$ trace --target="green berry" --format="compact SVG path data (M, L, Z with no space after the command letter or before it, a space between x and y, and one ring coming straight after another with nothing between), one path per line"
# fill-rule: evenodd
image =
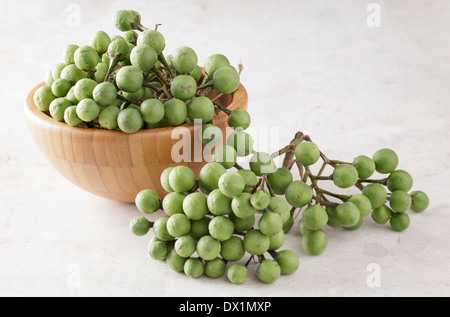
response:
M64 120L68 125L73 126L73 127L78 126L83 122L78 116L76 110L77 112L77 107L75 106L71 106L67 108L64 113Z
M100 108L96 102L94 100L90 99L82 99L78 104L76 110L78 117L85 122L90 122L97 118L98 117L100 112Z
M161 204L161 200L159 196L155 191L148 189L139 192L135 200L136 207L142 212L145 214L149 214L153 213L160 208Z
M190 73L189 71L189 75L194 78L195 81L197 82L201 79L203 74L201 69L200 66L197 65Z
M175 168L173 167L169 167L164 170L160 177L160 182L162 187L168 192L174 192L174 191L170 185L169 178L170 172Z
M277 234L283 230L283 222L281 216L275 213L271 212L265 212L261 218L260 219L258 223L259 230L265 235L270 237Z
M204 272L204 266L203 262L198 259L191 258L187 260L186 261L184 267L184 273L188 276L192 278L199 278Z
M294 181L287 187L285 192L285 196L290 205L297 208L300 208L310 203L312 199L312 195L313 195L311 187L306 184L305 182L301 181Z
M248 112L244 109L235 109L237 110L233 110L228 119L228 125L232 128L236 130L238 129L243 130L245 130L250 126L251 122L251 118Z
M221 253L220 253L223 259L230 262L233 262L241 260L244 256L245 255L245 251L242 239L238 237L234 236L232 236L227 240L223 242L222 241Z
M326 211L328 216L328 220L327 225L334 228L342 227L342 225L337 218L336 213L336 207L334 206L327 206Z
M409 216L405 213L394 213L391 218L390 220L390 224L392 228L396 231L403 231L408 228L410 224L410 220Z
M205 217L199 220L192 220L191 223L191 230L190 235L196 239L199 239L204 236L209 235L209 229L208 229L211 218L207 217Z
M218 183L221 176L226 173L226 169L220 164L215 162L211 162L211 163L206 164L201 170L199 174L199 179L202 184L208 189L211 190L215 190L219 188Z
M205 73L209 75L208 76L212 78L214 74L219 68L224 67L230 66L230 62L229 62L228 58L221 54L214 54L210 56L205 60L204 67Z
M209 98L201 96L202 97L197 97L191 100L188 105L188 115L192 121L196 120L200 120L202 124L209 122L213 119L215 112L214 104L212 102Z
M170 269L176 272L183 272L184 270L184 266L187 260L186 258L182 257L177 254L175 249L172 248L167 255L166 259L166 263L167 263Z
M209 261L206 261L205 268L205 274L209 277L214 278L218 278L224 275L226 269L226 265L225 261L220 258L219 258L214 259Z
M197 88L197 84L194 78L188 75L178 75L172 80L171 85L171 91L174 97L179 99L182 100L188 100L192 98L196 94Z
M135 46L131 51L130 56L130 61L132 65L138 68L143 72L147 72L151 70L155 67L155 64L158 60L158 56L156 51L151 47L145 44Z
M170 217L167 222L167 229L170 235L174 237L180 237L185 235L189 233L191 226L189 219L183 214L175 214L171 216Z
M52 93L57 97L65 97L71 88L72 87L69 81L61 78L54 81L51 86Z
M233 198L240 195L243 191L245 187L245 182L242 176L239 174L235 172L227 172L220 176L218 184L219 188L223 194L231 198Z
M271 197L271 199L268 208L270 211L275 213L281 216L283 223L284 223L288 222L291 217L290 210L288 203L283 199L279 197Z
M222 165L227 169L228 169L234 166L236 162L237 156L236 150L232 147L228 145L222 145L214 148L213 153L212 151L213 160L218 163Z
M269 237L270 241L269 250L276 250L282 247L284 243L285 239L285 235L284 228L283 230L274 235L270 236Z
M130 47L128 42L124 39L120 37L117 38L112 40L108 48L107 54L112 60L109 61L110 65L113 60L119 61L123 61L127 59L127 58L130 54Z
M387 199L387 193L385 188L380 184L369 184L363 189L362 194L366 196L370 200L372 207L372 208L376 208L380 207L384 205Z
M165 260L168 252L168 247L166 243L155 238L155 237L153 238L152 238L148 246L148 250L150 257L154 260Z
M218 69L214 72L213 79L214 88L220 93L226 94L234 92L238 87L240 82L240 78L239 74L236 69L230 66L225 66L227 67L222 67Z
M233 199L225 195L218 189L216 189L211 192L208 196L207 200L207 204L208 208L213 215L220 216L230 214L232 211L231 204Z
M144 122L140 113L139 110L132 108L128 108L123 110L118 114L118 115L117 119L120 130L127 133L134 133L138 131L142 128Z
M67 66L65 63L58 63L53 67L51 71L52 71L52 77L55 81L56 80L61 78L61 73L63 69Z
M169 219L169 216L162 216L155 220L155 221L153 225L153 232L156 238L162 241L170 241L174 240L174 237L168 232L167 227L167 223Z
M247 187L243 190L246 192L251 192L253 187L257 185L258 181L256 174L250 170L249 170L241 169L243 170L238 170L237 173L241 175L244 179L246 186Z
M189 47L180 47L175 50L171 55L172 64L176 71L182 74L186 74L189 73L195 69L198 63L198 59L197 55L194 50Z
M180 193L172 192L165 196L162 202L162 207L165 213L169 216L171 216L175 214L179 214L183 213L183 203L186 197L186 195L182 193Z
M209 146L213 146L219 142L222 138L222 130L218 127L212 124L207 124L203 125L199 135L201 140L202 144Z
M259 264L256 272L258 277L262 282L267 283L272 283L276 281L280 276L281 275L281 271L280 267L276 261L272 260L265 259Z
M387 207L383 205L383 206L373 209L372 213L371 215L373 220L378 224L385 224L389 221L391 217L391 213L388 207Z
M203 259L207 261L213 260L214 259L220 254L221 248L221 243L209 235L207 235L202 237L198 240L197 247L197 254Z
M310 141L305 141L301 143L296 147L295 151L295 155L296 159L300 164L304 166L308 166L312 165L318 161L320 157L320 151L315 143L314 143Z
M225 241L231 238L232 235L234 230L234 226L233 222L229 219L223 216L216 216L210 221L209 226L209 232L211 236L217 240L221 241Z
M73 64L75 63L74 56L75 52L79 47L78 45L70 44L71 45L67 45L63 51L63 55L64 63L68 65Z
M269 205L271 200L271 196L266 192L261 190L257 190L252 196L251 199L251 203L254 208L258 210L265 210Z
M253 138L247 133L242 131L235 131L228 137L227 142L228 145L233 147L236 150L237 156L242 157L248 156L253 150L253 146L254 142Z
M276 254L276 255L274 259L278 264L281 270L281 274L286 275L288 275L294 273L298 268L300 263L298 255L294 252L290 250L283 250Z
M275 172L267 176L267 179L271 188L276 195L284 195L288 186L293 182L293 178L292 174L288 169L284 168L277 168L279 169Z
M194 173L189 167L183 166L177 166L170 171L169 178L169 183L171 188L176 192L186 192L192 189L196 182L196 178Z
M312 255L318 255L324 252L327 247L328 243L328 239L324 232L322 231L310 231L305 234L302 239L302 245L303 249L307 254Z
M387 184L388 189L392 192L397 191L395 190L400 190L408 192L412 187L413 183L413 180L411 176L408 172L401 170L395 170L395 171L391 173L388 179Z
M142 72L139 68L132 66L126 66L121 68L117 73L116 78L116 83L119 88L120 89L126 92L131 93L137 92L142 87L143 81L143 76Z
M375 170L375 162L370 158L366 156L362 155L356 157L353 162L352 164L356 169L358 173L358 177L361 179L366 179L373 175L373 174Z
M74 93L76 98L80 101L87 98L92 99L93 99L93 92L96 86L97 86L97 82L91 79L84 78L84 79L79 80L74 87Z
M270 240L268 236L263 234L260 230L252 229L245 234L244 239L244 247L247 252L253 255L261 255L268 251L268 250L270 246Z
M341 188L347 188L351 187L356 184L356 183L358 179L358 173L356 169L356 168L351 165L347 164L342 164L337 166L334 170L333 175L333 181L335 185Z
M247 218L252 216L256 214L257 210L251 205L251 199L252 195L248 193L241 193L241 194L233 198L231 206L234 214L235 215L240 218Z
M162 52L165 46L165 40L161 33L157 31L153 30L145 30L144 32L140 33L137 39L137 44L138 46L144 44L145 44L151 47L155 50L158 55Z
M355 204L357 207L359 211L362 218L366 217L370 214L372 210L372 206L370 201L367 197L362 194L355 194L350 197L347 201L347 202L351 202Z
M415 212L421 212L425 210L428 207L429 203L429 199L427 195L424 192L420 191L415 191L411 193L412 202L411 205L411 209Z
M374 154L372 158L375 163L377 171L382 174L387 174L391 173L397 168L399 160L397 155L393 150L389 149L381 149Z
M51 87L47 86L43 86L39 88L38 88L34 94L34 102L36 106L40 111L45 112L49 111L49 108L52 101L56 99L56 97L53 93Z
M94 48L99 54L102 54L106 52L111 41L110 36L109 38L108 34L103 31L98 31L91 37L90 42L90 46Z
M248 276L248 270L246 266L241 264L236 263L231 265L228 269L227 273L227 277L230 282L234 284L240 284L244 283Z
M103 106L107 106L112 104L117 98L117 91L115 87L112 83L104 82L95 86L93 90L92 95L94 99L99 105Z
M186 121L187 115L187 109L185 104L182 100L174 98L169 100L164 103L164 118L169 125L173 126L177 126L182 124Z
M336 207L336 218L343 227L352 227L356 225L360 219L361 217L360 212L356 205L354 203L350 202L346 202Z
M265 174L269 174L273 173L277 171L277 168L271 157L268 153L261 152L257 152L250 160L250 169L258 176L262 176Z
M233 223L237 232L245 232L249 230L254 226L256 218L254 214L245 218L241 218L237 217L234 213L229 214L230 221L231 219Z
M79 69L87 71L88 70L94 70L96 66L100 61L100 59L96 50L89 46L82 46L77 49L74 54L74 60L75 64Z
M358 222L353 226L347 227L345 227L345 229L350 230L356 230L360 228L363 222L363 218L360 218Z
M303 213L302 219L306 228L311 231L321 230L327 223L328 221L328 215L326 211L322 206L318 205L312 205L305 209Z
M191 193L184 199L183 204L183 210L184 212L190 219L195 220L199 220L205 217L208 212L207 199L203 194L199 193Z
M174 247L178 255L182 256L183 257L188 258L194 254L196 250L196 244L195 240L192 236L186 235L179 237L176 241Z
M118 128L118 123L117 119L120 112L120 109L113 105L107 107L100 112L98 119L99 123L102 127L110 130L114 130Z
M72 106L71 102L69 101L65 98L57 98L50 103L49 109L51 116L57 121L64 121L64 117L65 111L68 108Z
M131 229L132 233L138 236L143 236L147 234L151 227L151 225L148 220L142 217L138 217L136 218L135 218L130 222L129 227Z
M298 223L298 229L301 236L304 236L309 232L311 231L306 228L305 222L303 218L301 218Z
M61 78L68 80L72 86L73 86L80 80L87 77L87 74L80 69L75 65L72 64L67 66L62 70L60 79Z
M401 190L397 190L392 193L389 200L390 206L393 210L399 213L401 213L405 212L409 209L410 209L412 203L412 199L410 195L406 192Z
M161 121L164 117L165 112L165 108L162 102L157 99L148 99L143 101L140 107L140 112L143 119L146 123L156 123Z

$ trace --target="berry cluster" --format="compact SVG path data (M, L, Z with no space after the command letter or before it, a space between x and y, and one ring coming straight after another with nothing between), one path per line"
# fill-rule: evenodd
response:
M166 260L171 269L195 278L205 274L215 278L225 274L227 263L241 261L247 252L249 257L246 263L233 263L228 267L227 276L232 283L242 283L248 276L247 266L253 261L259 263L256 271L259 279L267 283L275 282L281 274L294 273L299 265L298 256L291 250L281 250L286 235L293 226L295 217L302 214L297 226L302 236L302 247L307 254L317 255L325 251L329 241L322 229L326 226L356 230L361 226L364 218L371 214L375 223L384 224L388 222L395 231L403 231L409 226L410 220L406 212L409 208L416 212L424 211L429 202L427 195L419 191L410 192L413 182L410 174L397 168L399 159L395 152L389 149L381 149L371 157L359 156L351 163L328 159L311 140L309 136L299 132L289 145L272 154L253 150L253 138L240 127L228 137L227 144L216 146L213 152L213 162L206 164L199 173L198 179L188 167L182 166L168 168L161 174L161 184L169 194L162 200L153 190L144 190L136 197L136 206L144 213L153 213L161 207L167 215L159 218L153 223L141 216L131 221L130 228L136 235L145 235L153 227L154 237L149 245L150 257L159 260ZM362 193L340 194L324 189L321 181L330 181L340 189L357 188ZM249 169L242 168L236 161L238 156L245 157L250 155ZM285 154L283 167L277 168L273 158ZM291 170L294 165L298 167L301 180L294 180ZM317 173L313 173L312 166L321 159L321 166ZM370 179L375 172L389 176L381 179ZM322 176L327 167L334 169L330 176Z
M237 71L225 56L219 54L209 55L204 64L204 74L198 63L197 55L191 47L179 47L166 57L163 52L166 44L165 39L159 31L145 28L141 23L141 16L134 10L120 10L113 15L113 22L117 29L124 33L112 37L100 30L90 38L90 45L80 46L72 44L67 46L63 53L64 62L56 64L45 76L45 86L40 87L34 94L34 101L37 109L50 114L56 121L63 121L72 126L117 130L129 133L134 133L142 129L149 129L180 125L196 121L208 125L212 132L218 132L218 128L210 123L218 110L224 110L230 117L230 126L235 121L234 117L248 116L244 109L233 113L215 102L222 95L234 92L239 87L241 66ZM218 91L219 95L211 99L211 89Z

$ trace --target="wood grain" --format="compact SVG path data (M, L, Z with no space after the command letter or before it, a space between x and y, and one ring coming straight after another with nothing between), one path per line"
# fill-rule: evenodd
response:
M167 194L160 185L160 175L166 168L180 164L190 167L197 175L202 168L211 158L194 157L195 151L191 150L191 162L174 163L171 156L172 146L179 141L170 137L175 127L146 130L142 130L133 134L128 134L118 131L72 127L64 123L58 122L36 108L33 98L35 91L45 83L41 83L31 90L26 99L25 112L29 128L35 142L45 157L59 173L74 184L96 195L109 199L124 202L133 202L138 192L144 189L152 189L157 191L162 198ZM238 109L246 109L248 104L248 97L244 86L240 85L234 93L223 96L216 101L231 110ZM221 111L213 120L214 124L220 127L224 134L224 141L227 125L227 116ZM190 130L192 150L194 148L194 138L198 137L192 123L183 126ZM218 93L212 92L211 98L215 97Z

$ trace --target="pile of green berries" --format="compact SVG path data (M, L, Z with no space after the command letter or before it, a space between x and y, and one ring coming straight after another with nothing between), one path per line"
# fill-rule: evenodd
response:
M303 251L310 255L318 255L325 251L329 241L322 229L326 226L355 230L360 228L364 218L371 214L374 221L380 224L389 223L394 230L403 232L411 223L406 211L410 209L416 212L422 211L430 204L427 195L419 191L410 192L413 182L410 173L397 169L398 158L395 152L389 149L378 150L372 157L359 156L351 163L328 159L308 137L299 131L289 145L272 154L254 151L253 138L241 128L237 128L228 138L227 144L216 146L213 151L213 161L202 167L198 179L188 167L182 166L168 168L161 174L161 184L169 194L162 200L153 190L145 190L139 193L136 199L137 208L145 214L153 213L162 207L166 215L152 222L143 217L134 218L130 224L132 232L140 236L145 235L152 227L154 235L149 246L149 253L153 259L166 261L171 269L196 278L204 273L208 276L218 278L226 273L230 282L239 284L244 282L248 274L247 266L253 262L258 263L257 276L262 282L271 283L278 279L281 274L290 274L296 271L299 265L298 255L290 250L281 250L286 235L294 225L294 219L301 214L298 227L301 234ZM356 187L361 193L346 195L334 193L319 186L319 182L328 180L341 189ZM248 157L249 169L244 169L236 162L237 157ZM285 155L283 167L277 168L274 162L274 157ZM298 166L301 180L294 180L291 170L294 165ZM313 173L311 167L321 159L322 164L318 173ZM369 179L376 172L389 175L382 179ZM334 170L330 176L321 176L328 166ZM241 263L247 252L249 256L245 263Z
M166 215L152 222L143 217L134 218L130 224L131 231L138 236L146 235L152 227L154 236L150 242L149 249L150 256L157 260L165 260L171 269L178 272L183 272L190 277L197 278L204 274L217 279L226 273L230 282L241 285L248 277L248 265L253 262L259 263L256 272L259 279L267 284L277 280L281 274L291 274L296 271L299 265L299 256L291 250L280 250L284 243L285 231L291 228L293 221L287 202L283 199L272 196L262 186L258 179L265 170L265 156L260 154L254 156L259 158L251 163L252 170L241 169L236 162L238 156L244 157L253 153L253 138L243 130L250 125L249 119L238 112L230 116L230 124L235 130L228 138L227 144L216 146L213 151L214 161L207 164L202 168L197 179L192 170L185 166L170 167L161 174L161 185L168 193L162 201L154 190L143 190L136 196L136 207L145 214L150 214L162 208ZM249 259L243 259L247 253ZM231 171L235 167L239 170ZM241 259L247 262L240 263Z
M180 125L196 121L207 125L216 131L219 129L211 124L213 118L217 111L222 110L230 116L230 125L234 124L232 116L242 116L226 109L209 97L213 88L221 95L232 93L237 89L240 83L240 72L233 67L225 56L219 54L209 55L204 64L204 74L198 63L197 55L191 47L179 47L166 57L163 53L166 43L162 33L145 28L141 23L141 17L138 12L131 10L120 10L113 15L113 23L122 34L111 37L103 31L99 31L92 36L89 45L81 46L71 44L64 49L62 62L55 65L45 76L45 86L40 87L34 94L35 105L40 111L50 114L55 120L65 122L71 126L117 130L129 133L134 133L142 129L149 129Z

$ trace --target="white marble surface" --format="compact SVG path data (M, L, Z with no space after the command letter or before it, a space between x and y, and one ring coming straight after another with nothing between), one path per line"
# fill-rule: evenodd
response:
M327 252L317 257L306 256L301 250L299 234L295 230L287 236L286 246L301 254L301 266L298 272L271 285L262 285L256 278L252 268L248 281L242 286L231 285L225 278L214 280L205 277L195 280L169 270L166 264L150 260L146 253L147 239L131 236L127 227L130 219L140 214L133 206L105 200L78 189L55 172L36 147L27 129L23 113L23 104L27 92L42 79L47 69L60 60L61 48L70 43L86 43L93 32L99 29L115 34L111 21L112 12L124 6L124 1L80 1L81 27L70 27L67 23L69 1L1 1L0 6L0 27L2 38L0 53L1 79L0 92L0 295L25 296L231 296L349 296L450 295L450 200L449 196L450 128L450 2L443 0L420 1L416 0L381 1L381 28L369 28L366 23L368 1L355 0L335 1L266 1L248 0L126 1L126 8L134 8L142 13L144 24L162 23L160 30L167 37L167 51L183 45L194 47L201 61L214 52L226 54L235 65L241 60L245 67L242 80L248 91L254 127L280 127L279 144L286 144L297 130L307 132L330 157L348 160L359 154L370 155L383 146L397 150L401 160L400 167L411 172L415 181L414 188L424 190L430 195L431 205L425 213L411 215L412 225L406 232L397 233L368 221L356 232L326 229L330 242ZM379 264L381 271L381 288L370 288L366 282L370 263ZM258 139L261 147L268 141L261 134Z

